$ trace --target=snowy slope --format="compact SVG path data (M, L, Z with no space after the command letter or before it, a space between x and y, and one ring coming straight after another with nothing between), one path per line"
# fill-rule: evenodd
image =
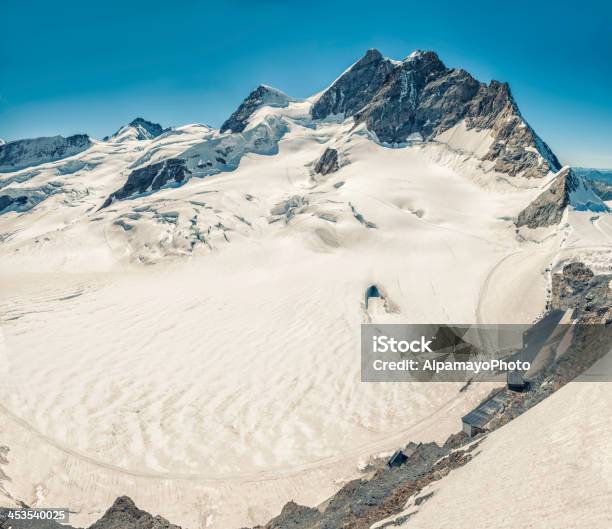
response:
M413 506L406 511L416 512L403 527L418 529L493 527L501 529L517 527L544 529L573 529L579 527L609 529L612 518L612 463L609 456L612 451L612 425L608 419L612 403L612 393L607 383L590 382L588 372L581 379L564 387L548 399L514 421L489 435L478 449L474 460L421 492L421 496L433 493L432 497L418 508ZM612 355L607 356L591 369L590 373L612 373Z

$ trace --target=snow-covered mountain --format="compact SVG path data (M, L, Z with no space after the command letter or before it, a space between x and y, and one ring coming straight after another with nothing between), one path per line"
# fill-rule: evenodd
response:
M608 202L612 200L612 170L608 169L597 169L577 167L572 169L579 176L589 181L591 186L601 199Z
M340 482L360 475L358 466L373 454L395 449L401 440L445 442L461 420L497 384L360 384L359 327L362 322L532 323L551 303L551 276L569 262L583 261L595 275L609 272L612 252L612 215L587 181L560 162L523 118L506 83L481 83L463 70L447 68L433 52L416 52L399 62L370 50L323 91L302 101L263 85L254 90L219 129L195 123L168 129L137 119L106 140L71 141L25 140L0 146L0 272L4 291L0 305L0 442L11 449L0 475L0 497L75 507L76 525L87 526L100 516L116 496L128 494L141 506L186 527L241 527L267 523L290 498L303 505L317 505L337 491ZM364 294L372 285L384 294L384 303L364 304Z
M80 134L71 136L66 138L61 136L47 137L19 140L0 144L0 172L9 172L51 161L75 155L85 150L91 146L91 141L88 136Z
M166 131L159 124L148 121L142 118L138 117L128 124L122 127L115 133L109 137L104 138L105 141L121 142L137 140L148 140L153 139L164 133Z
M243 132L248 124L249 119L255 111L264 106L271 107L285 107L291 102L296 101L282 92L266 85L261 85L253 91L249 95L238 108L221 126L220 131Z

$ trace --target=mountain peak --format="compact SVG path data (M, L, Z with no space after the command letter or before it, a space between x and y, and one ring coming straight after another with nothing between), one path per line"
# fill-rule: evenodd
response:
M403 62L409 61L422 60L427 60L441 62L440 58L436 52L432 50L415 50L409 55L405 58Z
M378 61L384 58L381 52L375 48L371 48L366 51L366 52L362 58L357 63L364 62L366 63Z
M570 206L574 209L582 211L609 212L609 208L594 191L590 183L575 173L569 166L565 166L557 173L555 177L545 190L522 211L517 217L516 224L519 228L525 226L532 229L550 226L557 224L561 221L565 209Z
M296 100L277 89L261 83L257 88L253 90L241 104L238 108L222 125L220 129L223 132L230 131L234 133L243 132L246 127L251 116L260 108L264 106L275 107L285 107L291 102Z
M137 117L128 124L120 128L116 133L109 137L104 138L105 141L112 140L116 142L121 142L129 140L148 140L153 139L161 135L166 130L160 124L148 121L141 117Z
M159 124L143 119L145 118L138 117L128 124L131 126L138 127L142 127L149 131L154 135L158 135L162 133L164 129Z
M159 516L153 516L147 512L142 510L137 507L132 499L126 496L123 496L116 499L113 504L100 519L91 526L90 529L115 529L119 528L126 529L134 529L146 527L152 529L179 529L181 528L171 523Z
M342 115L347 118L358 112L376 93L383 85L388 75L395 67L393 61L386 58L376 49L369 49L362 58L361 58L342 74L319 98L313 105L311 112L313 118L321 119L331 115Z

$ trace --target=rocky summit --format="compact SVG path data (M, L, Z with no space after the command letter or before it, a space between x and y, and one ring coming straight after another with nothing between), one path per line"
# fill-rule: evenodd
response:
M116 499L114 503L106 512L103 517L93 524L89 529L182 529L178 526L172 524L160 516L153 516L147 512L140 509L136 506L132 499L126 496L123 496Z
M243 132L247 125L249 119L253 114L257 110L263 106L276 107L285 107L290 102L295 100L282 92L265 85L261 85L253 90L237 109L222 125L220 129L223 132L230 131L236 133Z
M312 107L312 117L319 119L338 114L345 117L354 116L356 123L365 123L381 142L389 144L401 144L414 137L430 141L463 121L467 129L490 129L494 140L483 158L491 162L494 169L514 176L539 177L560 169L560 163L550 149L535 133L522 117L512 96L508 84L493 81L487 85L478 81L464 70L446 67L434 51L415 52L399 63L385 58L376 50L369 50L366 55L332 84Z
M390 59L384 58L378 50L370 49L366 54L332 84L313 105L311 114L314 119L322 119L332 115L342 115L348 118L361 110L366 103L372 100L385 83L389 74L394 68L394 64Z

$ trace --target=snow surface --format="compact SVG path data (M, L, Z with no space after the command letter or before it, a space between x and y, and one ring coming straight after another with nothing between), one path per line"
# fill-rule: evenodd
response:
M612 458L612 423L609 419L612 397L609 383L590 381L612 373L612 353L577 380L569 384L528 412L488 436L475 451L474 459L466 465L452 472L447 478L433 483L420 493L421 497L434 493L432 497L417 507L411 501L403 514L413 513L408 521L398 526L413 529L428 529L490 527L498 529L521 527L539 529L573 529L581 527L608 529L612 518Z
M356 476L362 459L413 441L442 440L459 429L459 418L490 391L494 384L477 384L460 393L458 384L361 384L359 369L359 325L363 322L531 322L545 309L548 268L571 254L590 251L595 262L610 248L612 230L608 213L594 224L591 212L568 211L561 227L536 238L517 237L512 218L541 192L537 182L486 172L475 155L487 140L487 133L457 129L442 141L394 149L378 145L362 127L353 129L352 123L309 122L309 100L280 108L261 107L252 117L249 127L241 135L225 135L202 125L183 126L150 141L100 142L76 157L39 166L35 172L8 173L11 187L39 188L56 181L60 189L27 211L0 214L0 360L0 439L12 449L5 471L12 480L1 484L12 496L37 505L71 505L77 525L91 524L119 494L130 494L139 505L186 527L237 527L267 522L290 499L314 506L334 492L342 481ZM176 156L185 157L195 175L185 184L98 208L135 168ZM315 178L310 169L328 145L338 149L346 164L336 174ZM395 311L363 306L364 291L373 283L383 288ZM230 167L198 171L217 149L229 147L236 157ZM33 483L45 489L37 503Z

